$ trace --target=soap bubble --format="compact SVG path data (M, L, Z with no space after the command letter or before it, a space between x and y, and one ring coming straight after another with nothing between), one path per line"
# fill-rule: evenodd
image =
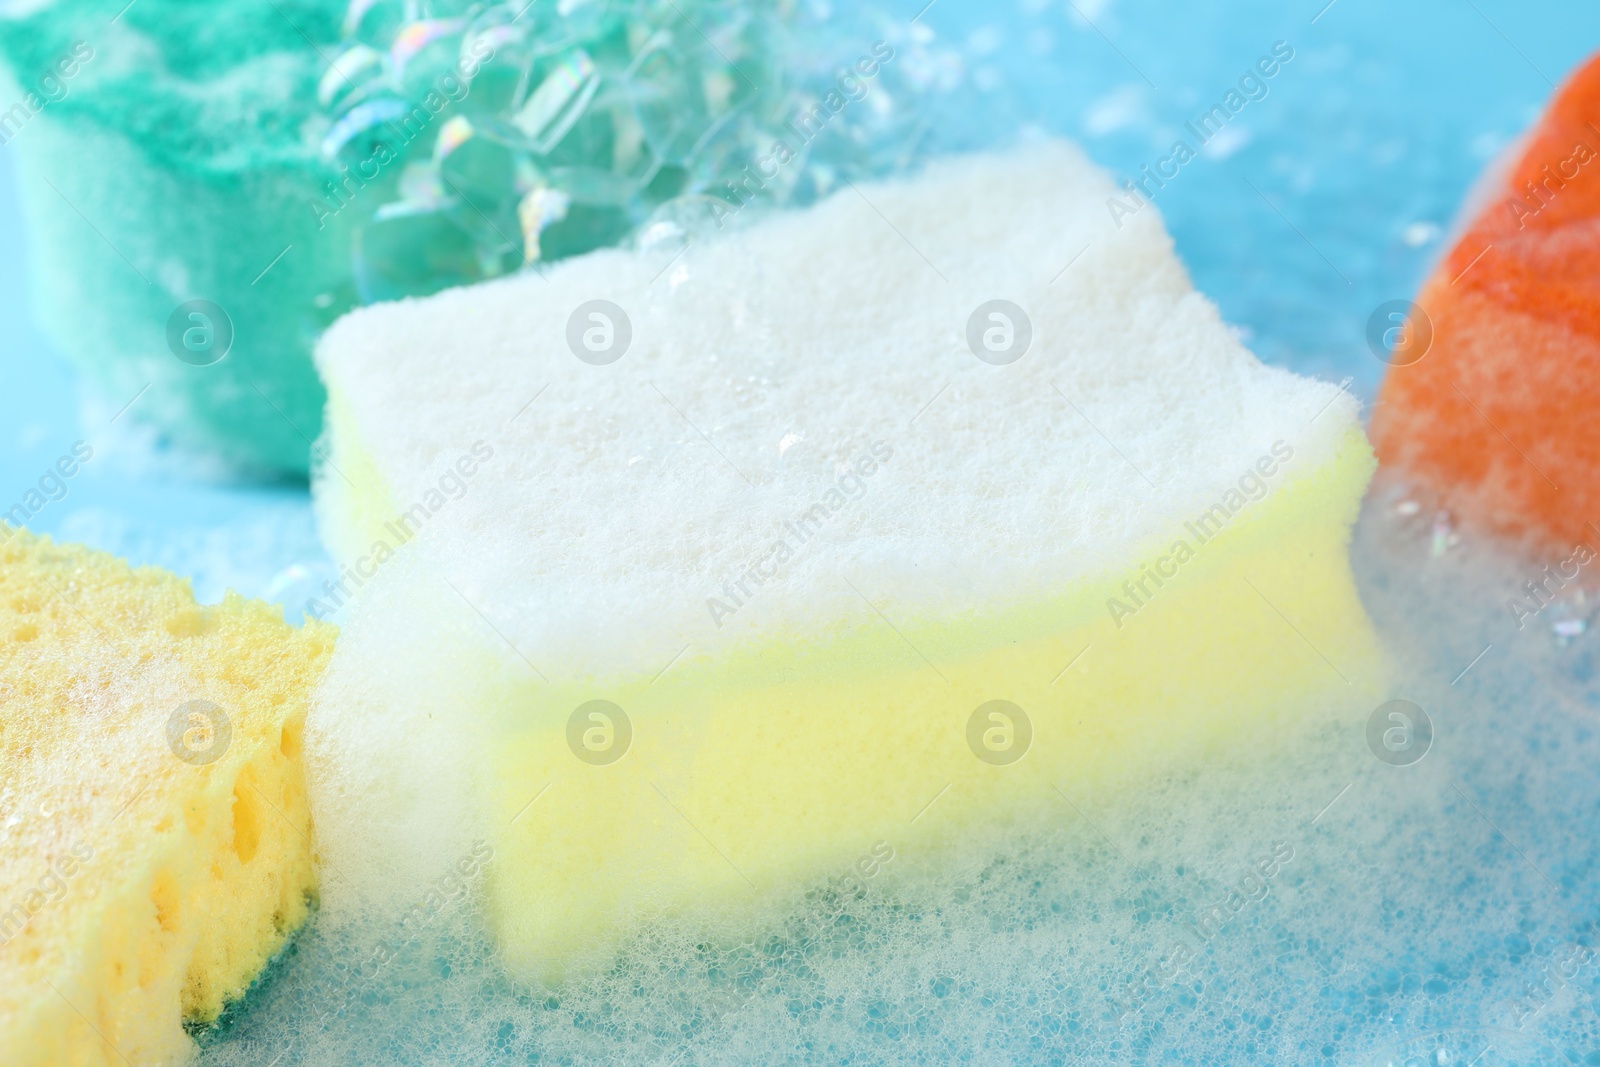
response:
M748 203L807 204L846 182L907 167L927 152L922 98L931 90L919 73L939 51L873 7L837 13L824 6L685 0L672 4L573 2L477 6L445 0L420 9L391 0L354 0L345 26L346 46L323 75L319 96L327 129L324 156L365 167L379 142L397 171L422 173L375 197L355 231L355 267L365 301L420 295L636 239L642 247L692 239L709 209L714 230Z

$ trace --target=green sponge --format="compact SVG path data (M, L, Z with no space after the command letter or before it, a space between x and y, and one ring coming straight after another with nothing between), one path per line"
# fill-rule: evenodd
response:
M175 440L243 466L303 472L320 425L323 396L308 355L323 326L352 304L347 221L318 219L307 207L334 173L305 132L315 112L321 48L338 42L342 5L334 0L238 0L203 6L165 0L70 0L0 17L0 51L11 76L0 102L0 135L12 148L31 225L38 316L45 330L83 374L89 391L116 410L138 397L130 413L165 428ZM215 306L183 307L198 299Z

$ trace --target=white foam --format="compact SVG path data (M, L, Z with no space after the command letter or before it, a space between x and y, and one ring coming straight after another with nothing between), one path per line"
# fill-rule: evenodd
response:
M1226 329L1212 303L1194 291L1152 206L1114 223L1106 201L1120 191L1073 146L1052 140L998 155L941 161L919 177L840 191L812 209L761 218L681 252L604 251L561 263L549 271L358 311L337 322L319 345L318 365L401 511L427 498L454 461L482 440L495 454L429 526L459 592L544 671L579 677L658 670L688 643L705 656L763 636L822 631L864 611L853 581L893 618L1001 608L1124 564L1140 544L1171 534L1174 518L1209 503L1279 439L1311 470L1355 423L1356 403L1330 386L1261 365ZM707 605L784 537L786 525L837 488L842 472L879 442L893 454L779 571L724 617ZM1032 323L1033 341L1020 361L1000 367L976 359L965 336L974 309L996 297L1021 305ZM621 305L632 324L632 342L620 361L601 367L578 360L566 341L569 316L594 298ZM319 505L337 555L364 551L336 517L344 474L324 470Z
M899 859L855 894L822 877L800 906L757 927L708 933L687 921L662 923L631 938L612 969L552 993L521 988L502 974L468 895L448 892L419 929L386 912L335 925L326 913L303 938L295 963L253 999L250 1015L208 1041L211 1066L331 1065L559 1063L721 1064L870 1062L876 1064L1332 1063L1350 1065L1583 1062L1595 1047L1594 997L1600 988L1594 902L1600 898L1600 852L1593 831L1600 686L1593 632L1562 646L1546 623L1520 630L1504 603L1546 562L1497 558L1495 545L1467 544L1434 556L1425 515L1394 523L1391 500L1372 501L1355 534L1354 561L1364 599L1403 668L1389 695L1424 705L1436 725L1433 750L1412 766L1377 760L1357 720L1308 740L1266 732L1240 737L1224 758L1118 797L1067 789L1048 817L980 839L932 869L901 868ZM1280 842L1295 854L1175 978L1161 967L1192 924Z

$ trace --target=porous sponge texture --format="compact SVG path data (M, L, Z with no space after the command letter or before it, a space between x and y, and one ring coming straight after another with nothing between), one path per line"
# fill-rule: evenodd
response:
M1383 667L1347 570L1347 534L1374 462L1348 395L1257 363L1191 287L1153 210L1114 225L1104 205L1116 187L1069 145L1050 141L1006 154L947 161L914 178L858 188L669 257L601 252L533 276L360 311L337 324L321 343L334 467L316 485L326 537L355 573L346 633L315 704L309 746L321 852L350 880L329 890L335 909L358 913L358 900L405 897L481 835L497 849L488 884L490 913L505 955L519 972L552 982L603 966L627 929L667 911L769 908L884 841L935 871L940 850L1051 795L1056 781L1114 789L1186 758L1222 758L1241 729L1295 729L1369 700ZM599 367L578 359L565 340L570 315L593 299L611 300L631 319L632 343L620 361ZM1014 301L1032 321L1030 350L1005 367L978 360L966 341L971 313L994 298ZM972 714L993 699L1021 706L1034 734L1016 763L988 762L969 741ZM584 758L572 716L597 698L625 710L632 737L615 763Z
M106 555L7 528L0 532L0 798L8 829L0 844L0 1033L8 1064L184 1063L194 1052L183 1022L208 1022L245 990L271 956L306 918L315 884L302 753L308 694L332 654L333 627L314 623L295 631L270 606L231 594L218 606L197 605L186 581L152 568L135 568Z
M1371 420L1373 439L1382 463L1418 480L1471 523L1530 542L1538 551L1566 551L1594 534L1589 524L1600 515L1600 439L1592 430L1591 398L1600 387L1600 59L1597 54L1564 83L1504 175L1490 180L1487 202L1421 289L1415 302L1432 322L1433 344L1419 362L1389 370Z

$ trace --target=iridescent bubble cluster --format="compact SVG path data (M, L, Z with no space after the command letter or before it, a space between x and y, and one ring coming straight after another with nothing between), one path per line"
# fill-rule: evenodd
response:
M785 0L526 0L491 5L411 0L352 0L344 24L345 43L320 83L321 151L338 174L319 213L354 212L356 290L363 302L424 293L497 276L635 238L650 246L693 239L697 227L719 227L748 203L805 203L842 182L907 166L924 138L927 98L959 81L959 61L935 51L930 36L903 20L858 6L845 14Z

